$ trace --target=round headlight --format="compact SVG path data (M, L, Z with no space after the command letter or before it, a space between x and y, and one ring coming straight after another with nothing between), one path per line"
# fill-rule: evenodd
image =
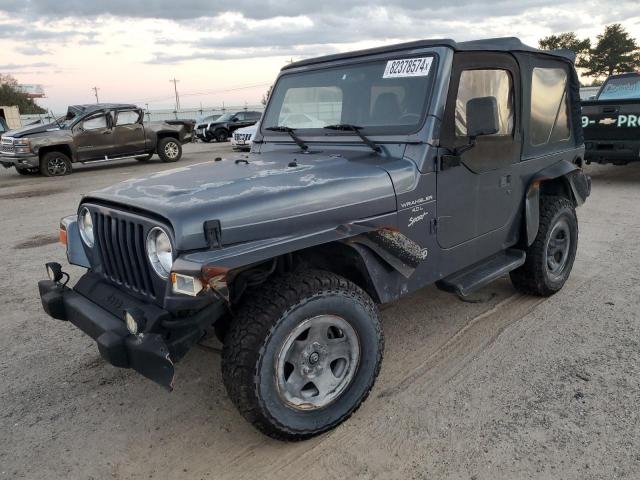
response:
M172 246L169 237L165 231L159 227L155 227L148 233L146 245L148 258L153 268L158 275L163 278L168 278L173 262L173 255Z
M90 211L85 207L79 212L78 218L78 223L80 234L82 239L88 247L92 248L94 245L94 232L92 219Z

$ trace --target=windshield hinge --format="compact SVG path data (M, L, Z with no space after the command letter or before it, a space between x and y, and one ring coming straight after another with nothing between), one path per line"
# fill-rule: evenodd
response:
M438 171L442 171L461 165L461 156L453 154L447 153L449 154L444 154L440 156L439 162L439 166Z
M221 229L221 225L219 220L210 220L204 222L205 237L210 248L222 248Z

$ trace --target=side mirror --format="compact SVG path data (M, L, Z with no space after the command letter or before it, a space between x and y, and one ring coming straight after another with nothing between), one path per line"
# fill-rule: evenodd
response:
M467 102L466 109L466 113L467 133L470 139L474 139L479 136L492 135L498 133L499 129L499 122L497 100L495 96L489 96L485 97L479 97L471 99Z
M237 122L239 121L238 117L234 117L230 120L233 122Z

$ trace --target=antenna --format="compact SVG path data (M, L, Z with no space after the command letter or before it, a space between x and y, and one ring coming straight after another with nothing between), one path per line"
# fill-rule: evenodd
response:
M98 90L100 89L96 86L92 87L91 90L93 90L96 99L96 103L99 103Z

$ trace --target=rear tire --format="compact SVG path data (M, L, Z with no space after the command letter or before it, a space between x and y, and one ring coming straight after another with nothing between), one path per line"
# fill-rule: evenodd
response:
M50 177L67 175L72 173L72 167L71 162L68 156L60 152L53 151L43 154L40 160L40 173L44 176Z
M384 341L377 309L371 298L356 285L337 275L322 271L306 271L275 278L252 294L233 320L225 339L222 360L223 379L229 396L244 417L262 432L277 439L300 440L314 436L333 428L350 417L368 395L378 374L383 354Z
M157 146L157 151L158 155L162 161L168 163L172 162L176 162L181 159L182 153L182 147L179 141L172 137L166 137L159 140Z
M540 296L549 296L559 291L564 285L570 274L576 256L578 239L578 223L573 203L565 197L551 196L541 197L540 206L540 216L538 233L532 245L527 248L525 264L510 273L511 280L515 288L525 294Z

